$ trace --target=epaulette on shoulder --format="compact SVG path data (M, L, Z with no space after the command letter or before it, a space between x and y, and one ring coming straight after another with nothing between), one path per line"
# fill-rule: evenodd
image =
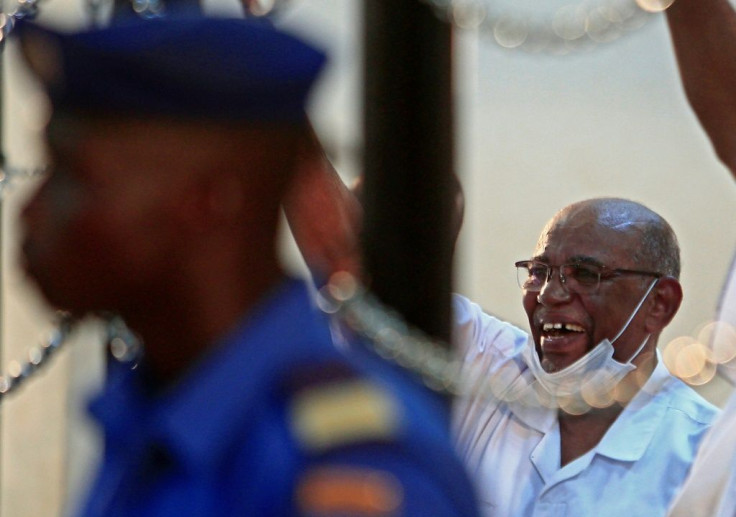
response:
M398 432L400 421L400 413L397 401L391 392L380 384L361 375L348 365L337 362L330 362L297 372L288 384L289 388L287 413L290 427L301 447L311 453L318 454L333 449L369 442L384 442L392 440Z

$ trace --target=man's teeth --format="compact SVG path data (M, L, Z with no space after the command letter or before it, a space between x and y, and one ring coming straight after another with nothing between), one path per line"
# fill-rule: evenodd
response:
M569 323L543 323L543 331L559 330L563 330L574 332L584 332L584 329L580 326L575 324Z

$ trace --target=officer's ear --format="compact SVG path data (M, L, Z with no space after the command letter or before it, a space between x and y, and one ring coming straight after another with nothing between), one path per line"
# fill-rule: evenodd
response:
M659 332L669 324L679 309L682 300L683 294L681 285L678 280L670 276L664 276L658 280L652 291L653 302L648 307L646 323L648 333L655 333Z

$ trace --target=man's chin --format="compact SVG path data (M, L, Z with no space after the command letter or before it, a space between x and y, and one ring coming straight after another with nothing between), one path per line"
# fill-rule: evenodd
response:
M561 371L570 366L576 361L576 359L567 357L555 356L544 356L541 361L541 365L546 372L552 374Z
M555 373L559 371L564 368L559 366L556 362L551 361L548 359L544 358L541 362L542 367L546 373Z

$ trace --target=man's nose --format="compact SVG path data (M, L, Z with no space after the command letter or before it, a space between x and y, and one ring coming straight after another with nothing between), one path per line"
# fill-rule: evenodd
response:
M570 295L562 279L559 268L550 268L547 278L537 296L537 301L543 305L551 305L569 300Z

